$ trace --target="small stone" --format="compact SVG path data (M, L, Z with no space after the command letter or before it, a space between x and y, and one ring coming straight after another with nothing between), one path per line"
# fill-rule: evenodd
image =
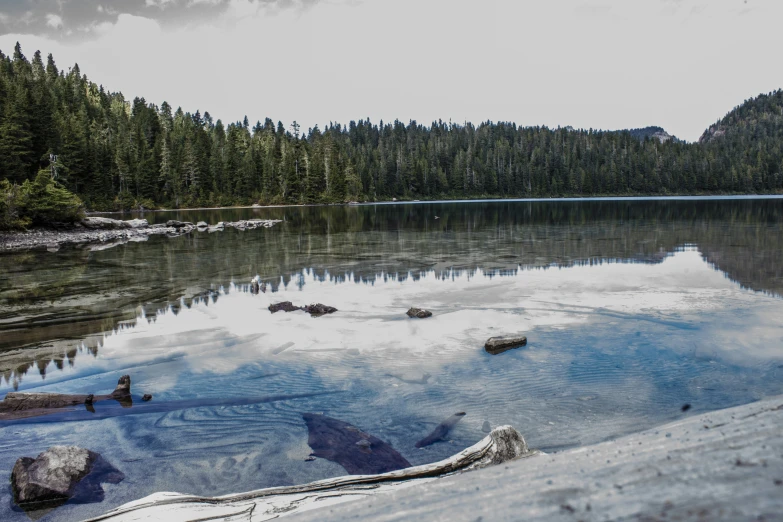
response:
M303 308L302 309L313 316L316 317L328 314L331 314L339 310L335 308L318 303L316 304L308 305Z
M431 317L433 315L430 311L423 309L417 308L413 307L415 308L411 308L407 311L407 315L412 318L418 318L422 319Z
M279 311L290 312L296 311L302 308L295 306L289 301L284 301L286 302L282 302L270 305L268 308L271 313L275 313Z
M142 398L142 401L147 402L151 400L152 399L152 395L148 394L144 394Z
M493 337L487 340L485 347L486 352L492 355L497 355L509 350L524 346L527 344L527 338L524 336L518 336L514 337Z
M207 229L209 226L206 222L202 221L200 221L196 224L196 228L200 229Z

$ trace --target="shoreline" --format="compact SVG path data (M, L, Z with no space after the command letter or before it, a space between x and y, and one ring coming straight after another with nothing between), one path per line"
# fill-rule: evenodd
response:
M657 519L759 520L783 513L783 396L775 396L745 405L695 415L623 437L554 454L533 454L482 469L450 472L433 477L410 476L408 480L391 481L385 476L345 476L300 486L262 490L209 498L162 492L120 506L92 520L183 520L220 518L256 521L291 516L293 521L364 520L394 521L414 519L477 520L491 512L493 520ZM436 466L470 452L474 446L446 460L429 466ZM349 487L360 482L362 487Z
M117 220L90 216L68 228L39 228L17 232L0 232L0 254L11 252L45 249L49 252L56 252L66 245L82 246L90 250L103 250L131 242L145 242L150 236L161 235L176 237L196 231L206 233L221 232L226 228L234 228L241 230L260 228L269 228L283 221L254 219L235 222L221 222L215 225L200 223L201 227L192 223L172 220L164 224L149 225L146 220Z
M67 245L83 246L93 250L98 250L133 242L142 242L154 235L164 235L175 237L198 229L190 222L190 227L185 229L168 227L162 224L150 225L144 220L131 219L126 222L144 221L145 225L128 228L106 228L98 229L86 228L78 224L68 227L39 227L24 231L0 231L0 254L18 251L45 249L50 252L55 252ZM89 212L86 220L96 220L123 221L99 217L104 216L131 217L135 215L143 216L148 213L167 213L229 210L274 209L336 206L356 207L363 206L418 205L428 204L439 205L454 203L516 203L586 202L643 201L704 201L759 200L783 200L783 195L771 194L752 195L634 196L539 198L397 201L329 204L217 207L203 207L188 209L167 209L119 212ZM233 223L228 223L224 226L241 229L258 227L252 223L280 222L280 220L249 219ZM209 227L208 232L217 231L213 227Z
M334 206L362 206L408 204L438 204L461 203L502 202L547 202L560 201L569 202L592 201L682 201L746 199L783 199L783 194L721 194L685 195L657 195L587 196L570 196L542 198L488 198L454 199L410 200L397 200L331 203L264 205L255 205L216 207L191 207L175 209L155 209L116 211L88 211L87 216L112 215L123 215L174 212L259 209L298 208Z

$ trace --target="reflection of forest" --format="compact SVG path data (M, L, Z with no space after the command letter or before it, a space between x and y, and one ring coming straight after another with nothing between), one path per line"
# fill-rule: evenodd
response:
M72 249L54 254L35 252L0 256L0 369L7 383L17 381L33 366L42 373L52 360L58 367L73 362L79 350L97 353L102 333L133 322L142 306L148 315L231 281L245 282L258 273L275 287L282 277L286 284L303 268L312 268L317 275L339 279L371 279L382 273L417 275L424 271L474 271L477 267L500 275L527 268L608 262L657 263L683 245L696 245L707 261L746 288L783 296L783 200L767 200L599 201L563 202L484 202L408 205L346 206L267 209L261 217L286 219L278 228L242 232L198 233L177 238L152 237L149 241L98 251ZM245 217L240 210L222 210L204 217L213 222Z

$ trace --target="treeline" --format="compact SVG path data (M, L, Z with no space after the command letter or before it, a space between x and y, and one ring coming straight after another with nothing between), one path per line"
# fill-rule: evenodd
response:
M257 203L270 204L450 198L709 193L766 193L783 191L783 90L748 101L706 132L710 137L693 144L649 138L637 139L631 133L520 126L504 122L459 125L438 121L426 126L413 121L374 124L364 120L303 131L295 122L287 127L270 119L252 124L247 120L225 124L205 112L188 113L165 102L158 106L140 98L130 100L89 81L77 66L60 72L50 54L45 64L39 51L28 61L18 43L11 57L0 53L0 177L16 185L34 178L41 168L50 168L50 155L57 155L54 170L58 182L81 197L91 210L167 207L221 206Z

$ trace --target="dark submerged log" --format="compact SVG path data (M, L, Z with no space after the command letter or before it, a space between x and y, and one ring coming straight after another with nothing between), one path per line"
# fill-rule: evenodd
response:
M415 444L415 448L422 448L443 440L444 440L451 430L466 414L465 412L458 412L443 421L426 437L422 439Z

